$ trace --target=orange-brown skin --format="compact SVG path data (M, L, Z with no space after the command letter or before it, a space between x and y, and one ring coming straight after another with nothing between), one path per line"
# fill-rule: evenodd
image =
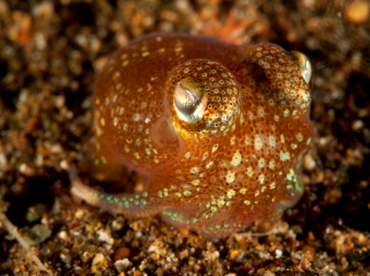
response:
M99 170L106 168L108 174L112 174L123 164L148 177L144 192L138 193L114 195L102 194L76 181L72 189L73 193L91 204L105 209L113 213L121 213L133 218L158 214L171 224L193 230L200 230L211 239L222 237L245 228L257 220L272 221L280 217L284 209L295 204L303 193L300 168L302 156L311 141L312 129L309 118L310 98L308 85L302 76L298 60L295 55L274 44L264 43L248 47L232 45L209 37L172 34L155 34L136 39L115 53L97 78L94 94L94 111L98 158L96 162ZM179 82L185 83L185 78L204 91L207 102L200 121L188 123L180 118L174 106L174 92Z

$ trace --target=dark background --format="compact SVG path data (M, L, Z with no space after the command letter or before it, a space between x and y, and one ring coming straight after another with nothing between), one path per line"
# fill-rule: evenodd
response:
M46 266L57 275L118 275L164 275L270 275L267 271L273 271L277 275L368 275L370 268L370 149L370 1L332 1L310 0L298 1L258 0L242 1L196 0L84 1L8 1L0 0L0 190L2 210L31 244L35 253ZM111 216L92 207L75 203L69 193L69 166L81 159L92 136L92 121L91 98L95 75L104 64L109 54L135 37L157 31L169 31L212 35L234 43L247 45L263 41L275 42L288 50L301 51L309 57L314 69L312 84L312 118L316 131L314 146L303 160L305 194L296 206L286 211L281 221L274 226L275 232L261 237L244 233L213 243L206 240L200 235L177 230L156 218L133 220ZM19 275L40 274L38 267L29 260L21 247L4 228L0 228L0 275ZM253 226L251 232L260 232L258 226Z

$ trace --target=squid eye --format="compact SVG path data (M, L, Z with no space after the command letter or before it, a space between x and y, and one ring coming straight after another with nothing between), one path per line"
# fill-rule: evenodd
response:
M191 77L188 77L181 80L177 85L174 92L174 106L178 116L184 121L190 123L194 123L198 121L202 118L206 105L206 101L205 92L204 88Z
M300 52L292 51L292 55L293 53L298 59L302 75L302 76L305 80L307 84L309 83L312 76L312 67L310 62L307 56Z

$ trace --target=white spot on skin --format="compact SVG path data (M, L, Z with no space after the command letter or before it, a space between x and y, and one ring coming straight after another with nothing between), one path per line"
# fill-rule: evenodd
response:
M246 170L247 175L251 177L253 174L253 169L250 165Z
M213 154L216 150L217 152L218 146L218 144L215 144L212 148L212 152Z
M276 141L275 136L271 135L268 137L268 142L270 147L276 147Z
M280 151L280 159L281 161L285 161L290 159L290 154L291 153L287 152Z
M270 169L274 169L276 164L274 160L271 160L269 163L269 167Z
M193 174L198 173L199 172L199 168L197 167L193 167L190 169L190 173Z
M140 120L141 119L141 115L137 113L135 113L133 117L133 120L136 122Z
M257 151L261 150L263 146L263 142L260 136L259 135L255 135L254 146Z
M265 112L263 108L262 107L258 107L258 111L257 112L259 116L264 117L265 116Z
M280 139L281 143L285 144L283 143L285 143L285 138L283 134L281 134Z
M247 189L246 188L242 188L242 190L241 188L239 192L244 195L246 193Z
M120 90L122 87L122 83L118 83L115 88L117 89L115 90Z
M141 142L139 138L135 140L135 144L138 146L140 146Z
M203 160L204 160L208 158L208 152L205 152L203 155L202 161Z
M209 162L206 166L206 169L208 169L213 165L213 161Z
M235 136L233 136L230 140L230 145L235 145Z
M234 191L236 190L230 189L227 191L227 197L230 199L234 196L236 192Z
M239 151L236 151L234 154L230 163L231 165L236 166L240 165L242 161L242 157Z
M226 181L227 183L231 183L235 181L235 173L229 170L228 171L226 175Z
M259 168L263 168L265 164L265 160L266 159L262 158L258 161L258 164Z
M290 169L288 174L287 175L286 179L290 181L292 181L295 175L295 173L293 169Z
M200 180L198 179L194 180L191 182L192 185L197 186L200 184Z
M260 183L260 184L264 184L265 178L264 174L260 174L262 175L259 175L258 179Z
M296 136L296 137L299 142L303 141L303 137L302 133L298 133Z
M218 199L217 200L217 206L220 208L224 206L225 204L224 196L222 196Z

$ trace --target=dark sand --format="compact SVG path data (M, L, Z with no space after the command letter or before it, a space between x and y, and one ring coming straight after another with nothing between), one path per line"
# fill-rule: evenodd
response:
M148 0L132 1L40 1L0 0L0 192L2 209L32 246L32 250L46 267L56 275L262 275L266 276L351 275L370 275L370 149L370 1L323 1L319 0L289 1L253 0L249 1L185 0L169 1ZM70 183L68 173L70 166L82 158L85 148L93 134L92 129L91 97L95 75L113 51L134 37L156 31L172 31L196 34L215 34L229 40L245 44L267 41L276 43L288 50L302 51L310 58L314 69L312 85L312 119L316 128L314 146L304 159L305 194L298 204L285 212L281 220L273 228L274 232L261 237L248 235L262 229L257 226L213 244L196 233L178 230L155 218L128 220L121 216L114 217L95 208L74 202L69 192ZM4 227L0 227L0 275L45 275L28 257L20 245ZM229 30L238 22L244 27L235 39ZM232 11L236 11L233 24L225 23L224 18Z

